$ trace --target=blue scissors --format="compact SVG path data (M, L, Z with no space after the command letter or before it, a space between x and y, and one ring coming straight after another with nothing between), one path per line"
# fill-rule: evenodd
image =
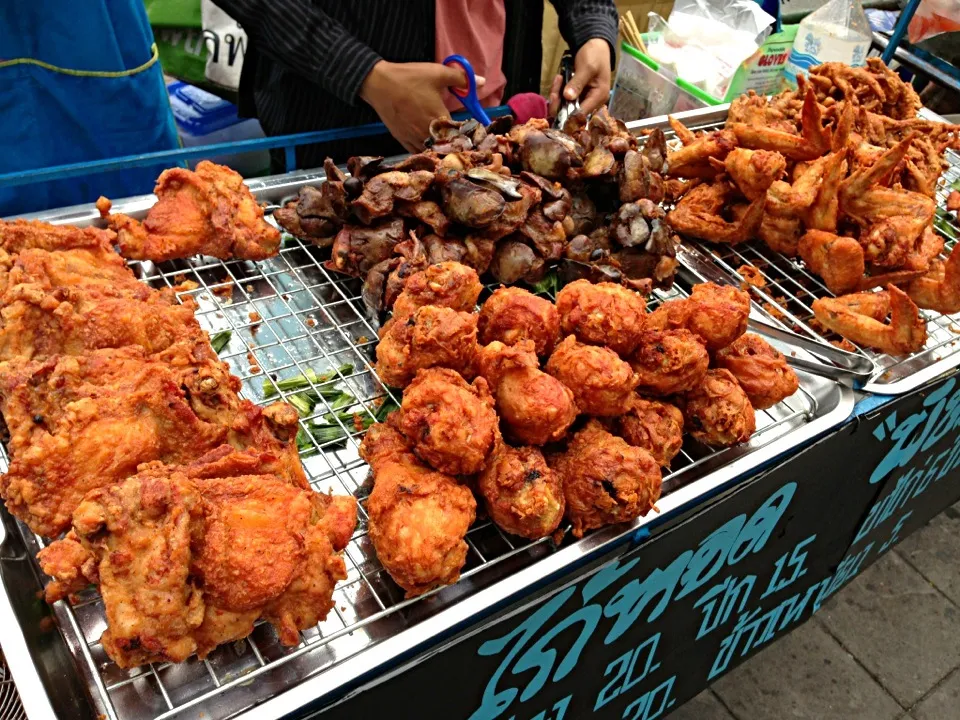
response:
M491 120L481 105L477 95L476 78L475 73L469 61L461 55L455 54L444 59L442 64L446 66L458 65L463 69L468 81L468 89L464 90L460 88L450 87L451 91L462 103L472 117L485 126L489 125Z

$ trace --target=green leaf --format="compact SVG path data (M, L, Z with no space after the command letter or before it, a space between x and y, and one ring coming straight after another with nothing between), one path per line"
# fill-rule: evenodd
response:
M937 208L935 213L934 224L934 228L950 240L957 240L960 234L953 220L945 210L941 208Z
M959 179L953 181L949 186L950 191L951 190L956 190L960 191L960 178L957 178Z
M278 381L274 381L268 378L263 381L262 390L265 399L277 395L280 391L287 392L306 390L313 392L315 387L332 381L340 375L347 375L353 372L353 364L344 364L335 370L329 370L319 374L312 369L307 369L306 373ZM322 396L326 396L324 389L317 388ZM332 391L339 395L341 391Z
M210 340L213 349L218 355L227 346L232 336L232 330L224 330L213 335Z
M534 293L542 295L555 295L558 289L559 283L558 276L555 269L551 269L540 281L532 286Z
M301 417L307 417L312 413L315 403L308 398L306 393L298 393L300 394L291 395L286 398L287 401L296 408Z

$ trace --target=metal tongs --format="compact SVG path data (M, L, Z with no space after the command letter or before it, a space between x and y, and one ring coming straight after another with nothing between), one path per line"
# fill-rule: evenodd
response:
M806 351L824 363L787 353L785 357L789 365L812 374L854 384L863 384L870 380L877 368L869 358L842 350L826 343L808 338L793 332L750 317L748 323L750 329L764 336ZM736 286L735 282L715 266L696 249L681 245L677 249L677 257L687 269L705 280L719 285Z
M561 105L554 122L554 127L562 130L568 118L573 114L578 111L580 107L579 100L567 101L563 100L563 91L574 75L574 57L570 50L566 50L561 58L558 74L562 76L562 81L560 91Z

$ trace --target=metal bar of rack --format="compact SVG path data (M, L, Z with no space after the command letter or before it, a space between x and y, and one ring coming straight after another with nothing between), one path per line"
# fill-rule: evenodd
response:
M241 381L243 395L260 404L289 396L276 382L296 375L333 370L331 384L350 393L356 401L345 408L334 408L311 382L321 399L312 415L301 419L304 431L318 418L331 418L341 431L339 439L319 442L312 436L302 455L306 472L316 490L357 496L360 502L358 529L344 553L349 575L334 591L335 608L323 623L301 633L301 644L295 648L283 647L269 623L259 623L250 638L215 649L206 659L122 670L108 659L98 639L106 625L101 598L92 590L54 606L55 616L86 682L96 711L111 720L162 718L203 715L214 720L231 717L278 717L301 702L334 693L343 682L373 668L389 667L400 654L448 631L455 618L477 618L513 593L560 572L574 560L614 546L654 519L653 513L628 527L605 529L574 543L569 537L558 549L548 539L531 543L505 534L489 521L478 522L468 533L469 554L460 583L408 601L379 564L367 535L365 503L371 486L367 468L357 453L365 419L373 419L381 403L392 398L373 373L376 327L368 318L360 294L361 282L328 271L318 250L288 235L277 257L257 264L241 261L223 262L202 258L164 263L132 263L135 273L154 287L173 287L188 279L198 285L187 293L198 302L197 319L211 334L229 329L231 336L221 355ZM665 515L684 506L844 420L852 408L852 395L830 381L801 373L801 392L759 415L757 434L744 446L717 451L689 441L664 479L664 496L659 504ZM316 178L313 173L251 182L260 199L275 202ZM115 211L143 215L151 200L138 197L115 205ZM46 218L82 224L92 221L95 213L84 210ZM683 293L696 278L688 275L674 290L653 296L650 306ZM29 550L35 553L44 542L19 525ZM343 420L336 411L352 413L352 420Z
M748 265L761 271L764 287L749 286L755 301L766 314L768 321L823 343L839 343L873 362L877 369L870 381L862 387L866 391L881 394L900 394L911 390L960 364L960 314L947 315L925 310L920 311L927 325L928 339L922 350L906 356L893 356L849 343L835 334L820 330L810 305L816 298L833 296L818 277L809 272L802 261L774 251L757 239L735 246L683 240L716 265L734 284L746 284L738 269ZM960 186L960 155L949 149L945 157L949 166L941 177L937 192L938 207L935 226L945 241L945 253L951 252L960 237L960 227L956 215L945 212L946 199L952 185ZM693 130L713 130L724 126L729 105L680 113L675 116ZM633 133L659 126L672 141L673 133L664 118L655 118L627 124ZM936 120L941 118L924 110L920 116Z

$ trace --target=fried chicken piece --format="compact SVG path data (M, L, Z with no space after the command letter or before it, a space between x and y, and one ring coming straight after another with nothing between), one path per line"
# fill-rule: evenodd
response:
M661 401L636 397L628 413L616 419L618 434L632 446L644 449L650 454L660 467L668 468L676 455L680 452L683 442L683 416L681 411L674 405Z
M70 225L55 225L35 220L14 220L8 221L0 220L0 249L12 255L31 249L54 251L68 250L84 248L94 250L109 250L117 243L117 235L111 230L105 230L91 226L80 228Z
M609 348L580 344L573 335L566 337L558 346L550 357L545 367L546 372L556 378L573 392L576 405L585 414L600 416L616 416L625 413L632 399L633 392L639 382L639 378L633 371L630 365Z
M823 158L820 168L822 170L821 179L814 201L806 210L803 215L806 228L831 232L836 232L838 224L839 206L839 197L838 193L841 181L847 176L846 148L840 151L832 153Z
M497 435L498 418L494 410L494 402L484 378L478 378L470 385L455 371L442 368L430 368L418 372L414 380L404 391L398 426L417 456L439 471L452 475L471 475L482 470Z
M497 340L509 345L514 345L526 340L533 342L536 355L549 356L559 339L560 327L560 319L556 306L547 299L536 296L524 289L513 287L501 287L492 293L481 308L478 320L478 335L481 343L487 344Z
M908 283L902 287L918 307L932 310L949 315L960 311L960 254L953 249L946 261L934 260L928 273Z
M755 413L748 397L734 375L728 369L711 369L707 373L702 383L683 396L682 408L686 427L694 438L710 446L731 446L747 441L756 429Z
M485 345L480 346L476 355L473 369L476 376L482 377L487 381L488 385L495 394L501 379L506 372L510 370L524 368L539 369L539 361L535 351L535 346L532 340L523 340L513 345L506 345L498 339Z
M476 502L470 489L451 478L426 466L409 450L402 435L391 426L379 424L369 428L360 447L360 454L372 467L374 486L367 503L368 530L379 560L396 583L406 591L407 597L420 595L436 587L457 582L468 551L465 536L476 515Z
M478 479L477 487L490 517L503 531L533 540L551 535L557 528L562 520L565 508L565 500L560 478L547 464L539 449L531 447L514 448L500 442Z
M417 308L425 306L439 306L462 312L473 312L482 289L476 269L457 262L444 262L435 265L431 265L407 278L403 290L397 298L393 306L394 317L406 317L413 313Z
M574 335L581 343L606 346L623 356L628 356L636 347L643 329L646 304L641 295L619 284L607 282L594 284L582 278L567 285L557 294L557 310L560 316L561 329L564 335Z
M834 298L821 298L814 301L812 306L816 319L826 328L857 344L870 347L894 355L901 355L921 350L926 340L926 325L920 316L917 306L906 293L893 285L888 285L886 291L871 293L857 293ZM890 315L889 323L882 322Z
M720 182L708 185L698 185L684 195L673 210L667 214L667 221L674 230L692 237L719 243L734 244L743 242L756 236L763 218L765 197L761 196L752 202L740 218L728 221L721 215L721 211L730 205L734 194L733 188L727 183Z
M663 330L648 330L640 335L638 349L629 361L639 378L638 391L662 397L690 390L702 381L708 368L709 358L706 347L700 337L684 328Z
M264 220L264 212L243 181L243 177L231 169L208 161L200 161L194 172L183 168L170 168L161 173L153 190L159 201L149 210L142 224L123 214L109 215L110 201L102 197L97 202L97 207L111 229L116 230L121 254L128 259L162 261L202 254L223 259L261 260L277 255L280 245L280 232Z
M661 491L661 473L656 461L646 450L629 445L626 441L609 433L595 418L589 422L571 441L566 452L551 459L552 467L561 476L568 514L573 526L572 531L575 537L582 537L586 531L612 524L630 521L653 509Z
M149 352L159 352L179 341L196 339L202 332L194 316L195 303L188 297L182 305L171 305L167 298L157 293L147 302L104 294L96 290L79 287L61 287L47 292L40 284L25 283L9 287L0 304L0 358L42 359L60 354L78 355L100 348L116 348L132 345L143 347Z
M751 150L744 148L735 148L726 157L724 161L724 170L728 174L742 194L751 202L765 196L768 189L773 182L782 179L786 172L787 162L783 155L776 152L761 150Z
M535 367L524 367L505 370L495 390L496 404L508 436L524 444L541 446L562 439L575 420L579 412L574 392L559 380Z
M858 241L852 238L838 236L833 233L819 230L808 230L801 238L798 245L799 254L811 271L821 277L829 290L836 294L843 294L856 290L859 286L865 271L864 251Z
M739 145L745 148L778 152L786 158L799 161L816 159L832 150L832 130L822 125L822 114L813 89L809 88L806 93L801 111L801 135L797 135L781 130L735 122L728 125Z
M796 125L784 110L776 104L768 101L765 96L757 95L755 91L751 90L734 99L730 107L727 118L727 123L741 123L758 126L768 127L790 133L796 133Z
M774 348L761 337L755 334L747 333L716 354L715 363L717 367L729 370L734 376L748 397L752 406L759 410L769 408L795 393L799 386L799 379L782 354Z
M55 576L51 601L80 574L98 582L109 625L101 638L106 653L123 669L153 662L181 662L195 652L202 659L218 644L249 636L258 617L263 617L276 626L283 644L298 645L300 630L315 624L330 611L335 582L346 578L344 561L336 553L344 548L356 524L356 503L352 497L332 498L293 486L271 473L272 456L237 452L225 446L184 467L150 463L124 482L90 492L75 510L71 534L42 551L38 557L44 570ZM83 564L69 567L70 556ZM252 469L258 474L237 474ZM267 553L274 559L264 564Z
M711 159L723 161L727 155L737 144L736 136L729 130L718 130L696 136L679 121L671 116L669 120L671 127L683 143L683 147L669 153L667 174L672 177L691 178L713 178L721 172L708 161Z
M790 257L795 257L798 252L798 242L804 231L801 220L790 203L791 186L787 183L780 181L773 183L767 193L763 217L760 224L757 235L770 249Z
M720 286L709 282L694 285L690 297L665 302L647 317L647 329L672 329L685 328L702 338L708 350L714 352L730 344L747 330L750 308L750 297L747 292L731 286Z
M408 385L419 370L432 367L445 367L462 372L471 367L478 350L477 337L477 315L444 307L426 306L417 309L410 315L396 315L380 329L380 341L376 349L377 362L375 369L380 380L390 387L402 388Z

